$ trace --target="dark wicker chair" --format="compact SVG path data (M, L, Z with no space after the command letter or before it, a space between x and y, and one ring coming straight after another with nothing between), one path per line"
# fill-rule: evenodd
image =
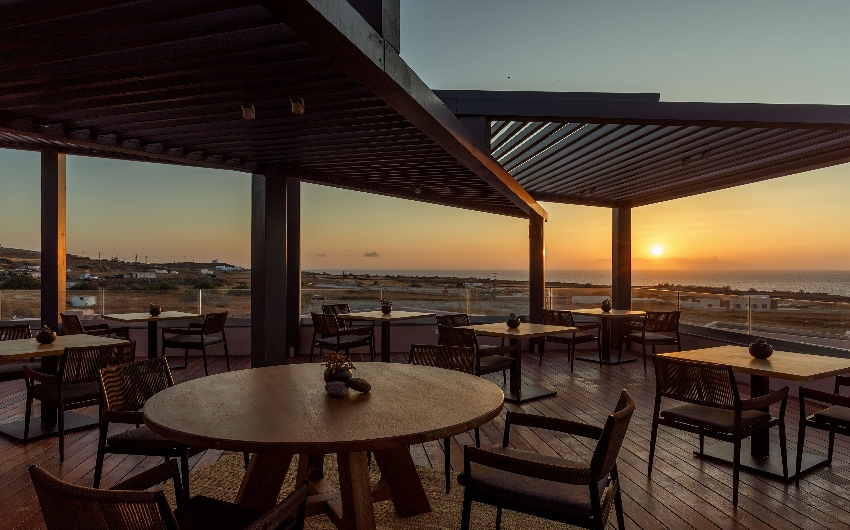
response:
M144 423L142 408L147 400L155 394L174 385L173 379L166 358L160 357L109 367L101 370L99 376L102 404L100 418L100 433L94 475L93 486L99 489L105 453L135 455L158 456L180 459L185 498L189 498L189 457L202 451L162 437L152 432ZM138 427L109 436L108 431L111 423L134 424Z
M656 395L653 417L648 465L648 477L651 477L657 437L658 426L662 425L694 433L699 435L699 453L703 454L705 437L732 443L734 448L733 463L733 505L737 507L740 466L740 453L742 440L778 425L784 476L788 478L785 426L784 420L787 402L788 387L755 398L742 400L739 394L737 384L731 367L673 359L660 354L655 358L656 384ZM686 403L662 411L661 406L662 397ZM777 403L781 404L779 417L772 417L770 413L760 410Z
M800 405L800 422L797 449L797 455L795 471L795 479L798 483L801 470L803 449L806 429L811 428L829 431L827 464L831 466L833 457L835 438L836 433L850 437L850 396L841 396L840 391L842 386L850 386L850 376L838 376L836 380L835 389L833 394L806 388L800 387L799 401ZM813 414L807 416L806 407L806 399L828 405L828 407Z
M69 314L60 314L61 319L65 335L85 334L110 337L114 336L122 338L126 340L130 340L129 331L129 326L115 327L110 327L108 323L95 324L84 326L77 315Z
M322 304L322 314L331 314L335 315L346 314L350 314L351 310L350 305L346 303L341 303L337 304ZM353 327L353 322L358 319L349 318L341 319L337 318L342 329L349 329ZM367 321L365 325L359 326L365 328L370 328L374 331L375 321Z
M203 360L205 374L208 375L207 356L207 350L223 345L227 370L230 370L228 349L225 330L228 312L206 314L203 324L192 323L186 328L167 327L162 329L162 356L165 357L166 348L184 349L184 364L180 366L172 366L171 369L185 369L188 364L188 356L189 350L201 351Z
M437 326L454 327L470 326L471 322L469 316L465 313L456 313L452 314L448 314L436 315ZM504 346L505 338L501 338L501 346ZM437 343L440 343L439 338Z
M344 351L347 357L351 349L359 347L368 347L370 360L374 360L374 335L371 327L367 326L346 329L341 324L335 314L311 313L314 332L311 343L310 362L312 362L315 348L319 348L320 358L324 349L328 349L337 352Z
M474 361L473 370L474 375L480 376L492 373L501 372L503 376L503 384L507 384L505 370L515 370L520 358L519 344L504 346L485 346L479 345L474 329L466 328L449 327L438 325L438 331L441 345L464 348L472 352Z
M32 370L39 370L40 364L36 362L31 362L35 360L33 358L30 363L0 363L0 382L4 382L25 379L23 368L27 367ZM31 332L28 324L18 325L0 326L0 341L28 339L31 338Z
M473 367L475 366L473 351L467 348L454 347L441 345L424 345L412 344L408 360L409 364L435 367L472 374L474 373ZM451 483L450 438L444 438L444 462L446 485L446 494L450 493ZM478 427L474 429L476 446L480 446L480 432Z
M473 501L497 506L496 529L500 528L503 508L584 528L602 529L607 526L612 506L615 510L619 528L624 530L624 518L616 460L635 408L635 402L627 391L623 390L614 412L607 419L603 428L561 419L508 411L506 418L502 445L477 449L469 446L465 446L464 471L457 479L465 487L461 526L462 530L470 529L471 506ZM560 432L598 440L590 463L569 460L508 447L511 427L517 425Z
M56 375L42 373L25 367L24 372L26 376L27 390L24 436L24 444L28 442L30 420L33 398L41 401L42 405L47 405L58 409L59 452L60 462L64 461L64 411L101 404L101 395L98 382L99 370L112 366L132 362L135 355L135 342L131 341L107 346L66 348L60 358L58 370Z
M647 371L647 346L651 346L653 358L656 353L656 346L665 345L675 345L681 352L681 343L679 331L679 324L681 311L659 312L647 311L642 323L630 322L626 321L620 324L620 338L618 346L620 358L622 354L622 344L624 340L630 350L632 342L637 342L643 345L643 352L644 370Z
M539 353L539 363L541 366L546 342L558 343L567 345L568 360L570 364L570 370L573 372L575 352L575 346L583 343L596 342L601 363L601 346L600 333L601 323L597 322L589 322L575 323L571 311L561 310L549 310L543 309L543 323L547 325L563 326L568 327L577 327L578 331L573 332L562 335L550 336L543 337L538 341ZM595 334L592 332L585 332L585 330L596 330Z
M59 479L37 466L29 467L30 474L43 514L47 530L69 530L88 529L111 530L266 530L272 529L303 530L307 495L307 482L303 483L267 513L205 496L197 496L187 500L183 498L176 461L169 460L115 486L110 490L102 490L70 484ZM172 511L162 490L144 491L168 480L173 480L177 507Z

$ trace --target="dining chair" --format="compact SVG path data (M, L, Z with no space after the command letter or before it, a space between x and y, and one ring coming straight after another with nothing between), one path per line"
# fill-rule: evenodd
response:
M268 512L253 509L204 496L196 496L189 499L184 498L176 460L169 460L105 490L85 487L64 482L38 466L30 466L29 473L40 504L47 530L140 530L303 530L306 502L308 493L305 481ZM172 511L163 490L145 491L172 479L177 507Z
M795 472L795 480L799 484L806 428L812 428L829 432L828 442L827 465L832 465L836 433L850 437L850 396L841 396L841 386L850 386L850 376L837 376L833 394L807 388L801 386L799 390L800 422L798 434L797 453ZM810 415L806 414L806 400L828 405L827 407Z
M539 366L542 362L546 342L558 343L567 345L568 360L570 364L570 371L573 372L576 345L596 341L599 357L601 363L601 342L600 338L601 322L588 322L576 323L573 318L572 312L567 310L551 310L543 309L543 324L568 327L577 327L578 331L569 332L562 335L550 335L540 338L538 343L539 351ZM595 334L587 331L596 330Z
M27 367L34 371L40 369L40 363L35 362L31 358L29 363L4 363L0 364L0 382L5 382L25 379L23 368ZM0 341L29 339L31 336L31 331L28 324L0 326Z
M369 346L369 359L373 361L375 352L374 345L374 335L371 327L367 326L346 329L340 325L339 320L335 314L311 313L313 328L313 337L311 341L311 347L309 359L312 363L315 347L319 347L319 354L321 358L324 348L337 352L344 351L347 357L352 348Z
M227 371L230 371L228 347L225 330L228 312L209 313L205 317L203 323L190 323L187 328L171 327L162 328L162 356L165 357L166 348L184 349L184 365L171 367L171 369L185 369L188 365L188 356L189 350L201 351L203 360L205 375L208 375L207 352L210 348L223 346L224 350Z
M329 314L338 315L351 313L350 305L346 303L339 303L337 304L324 304L321 306L323 314ZM350 329L355 324L353 324L356 319L351 318L339 319L341 329ZM374 331L375 321L367 321L365 325L358 326L364 328L370 328Z
M61 321L66 335L84 334L109 337L114 336L122 338L126 340L130 340L129 331L129 326L112 327L107 323L83 325L78 315L72 314L60 314Z
M703 454L705 437L733 444L733 505L737 507L738 499L741 445L743 440L770 429L775 426L779 426L779 437L784 477L788 477L785 419L788 391L788 387L752 399L741 399L732 367L674 359L659 354L655 359L656 391L649 452L647 476L651 478L659 424L665 426L697 434L699 438L699 455ZM662 397L684 403L661 411ZM761 409L780 402L780 412L777 418Z
M627 342L627 349L631 349L631 342L637 342L642 344L644 371L647 372L647 346L651 346L653 358L656 354L656 346L665 345L675 345L681 352L681 341L679 331L679 324L681 311L675 311L659 312L647 311L642 322L621 322L619 327L620 331L620 339L618 343L619 357L621 358L623 341Z
M477 448L465 446L464 470L457 480L464 488L461 529L469 530L473 502L496 506L496 530L500 529L503 508L583 528L602 529L607 526L612 507L615 511L619 528L624 530L624 517L617 465L617 458L635 408L635 400L623 389L613 413L608 416L603 428L562 419L511 411L507 411L502 445ZM545 429L597 441L590 462L575 461L510 447L510 433L514 426L522 426L533 429Z
M184 495L189 498L189 457L204 450L178 443L158 435L144 425L143 408L146 401L155 394L174 385L172 375L166 358L161 357L108 367L100 370L98 379L100 387L102 403L100 411L100 429L93 484L94 488L99 488L102 474L104 458L107 453L116 454L156 456L179 459L181 463L182 481L185 490ZM110 436L109 429L111 424L128 424L136 426Z
M448 313L448 314L435 315L438 326L453 327L469 326L472 324L468 314L464 313ZM501 346L505 346L505 339L501 337ZM438 345L440 342L439 337L438 339Z
M441 344L447 346L464 348L470 351L474 360L473 374L479 376L499 372L503 374L503 384L507 384L506 375L506 370L515 370L520 358L519 345L495 346L480 345L474 330L470 328L450 327L438 325L438 332Z
M60 357L57 375L48 374L25 367L23 370L26 377L27 395L25 412L24 445L28 442L33 400L38 400L43 404L58 409L58 425L60 462L64 462L64 415L65 411L101 404L101 395L98 381L100 369L115 365L133 362L136 342L130 341L107 346L66 348Z
M441 345L431 345L411 344L408 360L409 364L433 367L474 374L473 366L475 366L473 349ZM451 438L447 436L444 440L444 463L446 486L446 494L450 493L451 485L451 463L450 456ZM474 427L474 437L476 446L480 446L480 434L479 427Z

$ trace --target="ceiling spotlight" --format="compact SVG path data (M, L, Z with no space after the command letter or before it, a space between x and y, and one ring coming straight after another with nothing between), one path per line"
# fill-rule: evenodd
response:
M689 156L683 159L681 163L683 167L687 167L689 164L691 160L691 157Z
M416 185L414 189L414 193L417 194L417 195L422 193L422 190L420 185Z
M451 193L451 188L447 182L444 186L443 191L445 194Z
M304 100L302 96L290 96L291 107L292 115L303 115L305 112L305 105Z
M703 160L709 157L711 153L711 150L707 150L703 152L702 151L701 158Z
M248 120L254 120L256 117L256 113L254 105L252 102L246 101L241 104L243 119Z

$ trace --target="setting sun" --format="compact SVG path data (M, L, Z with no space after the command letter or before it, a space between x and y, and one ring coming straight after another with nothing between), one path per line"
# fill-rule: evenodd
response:
M663 252L663 247L659 245L656 245L651 247L651 253L655 256L660 256Z

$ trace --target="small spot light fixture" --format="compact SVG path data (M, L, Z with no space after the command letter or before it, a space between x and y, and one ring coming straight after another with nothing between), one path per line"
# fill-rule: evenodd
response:
M443 188L443 192L447 194L451 193L451 188L449 184L447 183L445 183Z
M417 184L414 189L414 193L418 195L422 193L422 189L420 185Z
M290 96L291 107L292 115L297 115L299 116L305 114L305 105L304 100L302 96Z
M254 120L256 117L256 111L253 103L249 101L246 101L241 104L243 119L248 120Z

